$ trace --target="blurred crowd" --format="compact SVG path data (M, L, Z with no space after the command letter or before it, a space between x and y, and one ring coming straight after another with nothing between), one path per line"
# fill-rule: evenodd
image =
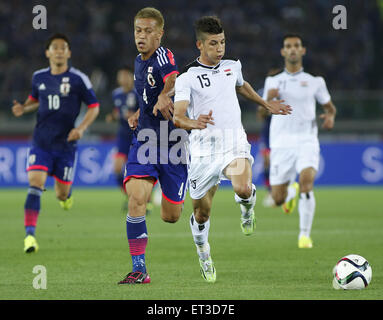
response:
M304 62L305 70L311 73L324 76L330 89L352 90L382 88L383 81L378 70L382 70L382 49L379 45L381 34L381 0L333 1L314 0L306 1L272 0L268 1L244 0L157 0L151 1L57 0L41 1L13 0L0 2L0 82L1 108L8 108L14 98L24 100L30 89L31 77L34 70L47 66L44 49L46 39L55 32L62 32L68 35L71 41L72 56L71 64L89 75L99 96L109 96L112 89L116 86L115 75L117 68L124 64L132 65L137 54L133 34L133 17L140 8L147 6L153 6L161 10L165 18L165 34L162 44L172 50L180 68L195 58L198 54L195 44L193 22L202 15L218 15L223 23L227 39L227 55L240 57L243 67L244 77L257 88L262 87L266 72L271 68L281 66L283 62L280 53L283 34L290 32L299 32L303 37L307 52ZM32 26L33 17L32 8L39 3L47 8L48 20L48 30L34 30ZM334 30L332 26L333 8L337 4L344 4L347 9L347 30Z

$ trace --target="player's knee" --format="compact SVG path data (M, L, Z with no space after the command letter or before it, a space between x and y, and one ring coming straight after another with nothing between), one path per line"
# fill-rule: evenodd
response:
M164 222L170 223L174 223L178 221L180 216L181 215L176 214L172 213L174 214L170 214L166 213L168 214L162 214L161 217Z
M44 182L39 178L29 178L29 186L38 188L43 189L44 189Z
M234 187L234 191L240 198L244 199L248 199L251 195L252 188L248 184L244 184L242 185L238 185Z
M165 200L165 198L164 197L161 206L161 217L164 222L170 223L174 223L178 221L182 211L183 205L183 203L179 204L174 204L170 202Z
M276 206L279 206L283 204L285 200L287 194L280 192L272 192L272 197L274 201Z

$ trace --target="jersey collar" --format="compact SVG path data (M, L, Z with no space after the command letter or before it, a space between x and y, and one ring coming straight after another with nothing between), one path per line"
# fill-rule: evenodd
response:
M213 66L209 66L204 64L199 61L199 56L196 60L197 63L201 66L205 68L211 69L215 69L219 68L220 64L220 61L217 65Z
M293 73L292 73L286 70L288 69L284 68L284 71L289 75L294 76L301 73L302 71L303 73L303 66L301 69Z

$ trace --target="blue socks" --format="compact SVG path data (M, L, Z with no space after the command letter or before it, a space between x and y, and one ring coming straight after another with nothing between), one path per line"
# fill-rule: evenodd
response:
M129 248L132 259L133 268L133 272L138 271L145 273L146 272L145 257L145 252L148 238L147 231L145 216L137 217L131 217L128 213L127 217L126 224L127 235L129 244Z
M42 194L42 190L41 189L36 187L30 186L28 189L27 197L24 206L24 223L26 232L26 236L30 235L34 236L35 234L35 230L40 209L40 199Z

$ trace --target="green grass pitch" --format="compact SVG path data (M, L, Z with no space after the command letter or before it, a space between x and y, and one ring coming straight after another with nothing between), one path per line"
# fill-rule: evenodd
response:
M158 207L147 219L149 238L146 259L152 281L149 285L118 286L117 282L130 270L131 265L125 228L126 213L121 210L123 198L118 189L84 189L76 188L73 193L75 201L73 209L67 212L60 208L51 188L42 196L42 208L36 232L40 250L36 253L26 255L23 251L24 228L23 223L23 206L27 189L0 190L0 233L1 237L0 258L0 299L179 299L183 300L226 299L234 300L265 299L383 299L383 190L376 188L316 188L317 209L312 234L314 249L297 249L298 223L298 212L286 217L279 208L268 209L261 206L264 190L258 190L258 202L256 206L257 228L255 234L248 236L242 235L239 224L239 209L234 200L232 189L221 189L217 192L213 205L209 241L217 272L216 284L205 283L200 275L197 256L189 227L189 218L192 211L188 196L181 219L175 224L164 223L160 218ZM371 263L373 272L371 285L363 290L353 291L333 290L331 269L340 257L352 253L362 255ZM35 275L32 271L35 265L44 265L47 271L47 289L35 290L32 285Z

